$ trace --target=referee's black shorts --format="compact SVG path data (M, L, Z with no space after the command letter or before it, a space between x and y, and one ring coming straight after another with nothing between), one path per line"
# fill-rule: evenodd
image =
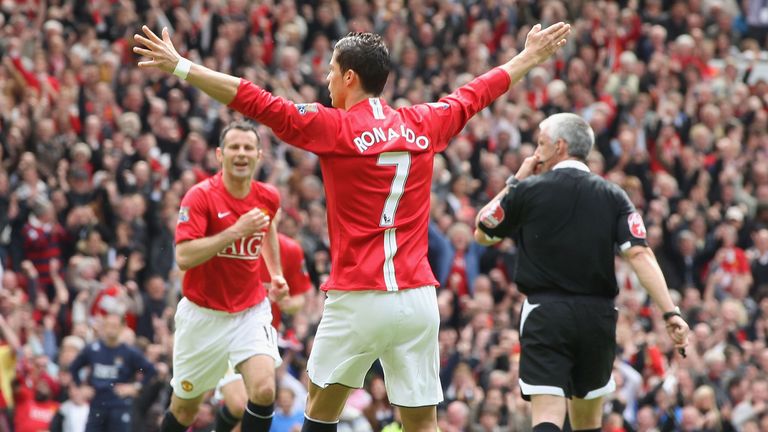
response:
M525 302L521 311L520 328L521 352L519 378L522 395L528 401L531 395L551 395L592 399L607 395L615 390L615 383L611 377L616 351L616 330L617 312L612 299L599 297L577 296L531 295Z

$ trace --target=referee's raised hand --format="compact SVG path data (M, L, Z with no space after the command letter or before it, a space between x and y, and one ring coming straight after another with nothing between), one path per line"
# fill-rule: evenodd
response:
M537 169L541 163L540 158L538 154L533 155L525 158L520 168L515 175L516 180L522 180L528 177L537 173Z

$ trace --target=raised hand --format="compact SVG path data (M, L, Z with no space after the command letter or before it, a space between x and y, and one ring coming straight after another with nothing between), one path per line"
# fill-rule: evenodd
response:
M525 45L525 50L535 53L539 62L543 62L556 52L559 48L565 45L567 40L566 38L569 34L571 30L571 25L560 22L550 26L543 30L541 24L537 24L533 26L527 35Z
M537 169L540 163L539 156L535 154L525 158L518 171L515 176L518 180L522 180L532 175L536 174Z
M150 58L151 60L138 62L139 68L150 68L154 67L171 74L182 57L175 48L172 42L167 28L164 27L161 34L162 39L145 25L141 27L146 37L139 34L134 34L134 40L141 45L133 48L134 53Z

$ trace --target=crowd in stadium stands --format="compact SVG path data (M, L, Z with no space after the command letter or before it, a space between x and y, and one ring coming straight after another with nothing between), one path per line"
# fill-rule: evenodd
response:
M441 431L529 431L531 406L520 397L517 374L519 347L517 326L522 299L513 282L517 249L512 239L490 250L473 243L471 228L478 207L502 188L505 180L533 150L538 122L554 112L576 112L588 120L596 134L596 147L588 159L591 170L622 186L645 218L648 240L694 333L685 359L674 353L658 316L629 267L617 259L619 351L615 367L616 390L605 408L605 431L768 431L768 77L760 74L767 61L768 7L763 0L549 0L259 0L7 0L0 3L0 253L4 271L0 293L0 431L82 431L94 394L128 400L133 431L155 431L168 401L175 305L180 297L180 273L174 264L173 241L180 199L190 187L215 172L218 131L236 115L172 75L137 69L131 37L144 23L156 30L166 25L182 55L220 71L242 76L296 102L330 103L325 80L334 41L351 30L383 34L395 66L383 96L397 106L434 100L517 53L532 24L568 21L575 28L567 45L553 60L536 69L492 107L477 115L435 161L429 259L442 286L438 290L444 403L438 408ZM316 157L280 142L263 127L264 160L258 178L279 187L284 205L280 231L302 243L316 288L326 279L330 268L323 190ZM304 366L322 310L323 292L312 290L301 313L283 319L276 430L295 431L301 422L306 383ZM117 325L121 343L135 348L153 367L130 379L131 387L93 388L81 384L85 352ZM390 405L376 366L364 388L354 393L342 415L341 431L399 430L397 409ZM210 430L217 399L207 399L192 430Z

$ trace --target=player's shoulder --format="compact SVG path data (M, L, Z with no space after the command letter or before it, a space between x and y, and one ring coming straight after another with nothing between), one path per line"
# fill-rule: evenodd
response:
M260 196L263 196L269 199L275 199L279 200L280 195L278 189L274 185L254 180L252 183L254 191L257 191Z
M303 252L301 245L298 241L284 234L279 233L279 241L281 249L286 250L284 251L295 253L300 251Z
M199 182L194 185L186 192L185 197L190 196L195 197L193 196L207 195L211 193L216 189L217 185L219 176L217 175L203 180Z
M619 185L600 176L596 174L592 174L589 179L592 183L596 189L603 190L608 192L616 196L624 196L625 192L623 188Z
M136 347L125 343L120 344L120 350L128 355L139 356L143 356L143 355L140 350Z
M270 184L257 181L253 181L251 191L251 199L256 201L269 208L276 213L280 206L280 200L281 202L280 194L276 187Z
M445 114L448 115L450 111L450 106L448 103L441 101L433 102L420 103L408 106L402 106L393 110L403 117L411 117L426 118L435 115Z
M347 111L337 108L324 106L324 105L318 102L311 102L309 103L293 103L294 106L299 115L309 117L317 115L336 117L344 115Z

